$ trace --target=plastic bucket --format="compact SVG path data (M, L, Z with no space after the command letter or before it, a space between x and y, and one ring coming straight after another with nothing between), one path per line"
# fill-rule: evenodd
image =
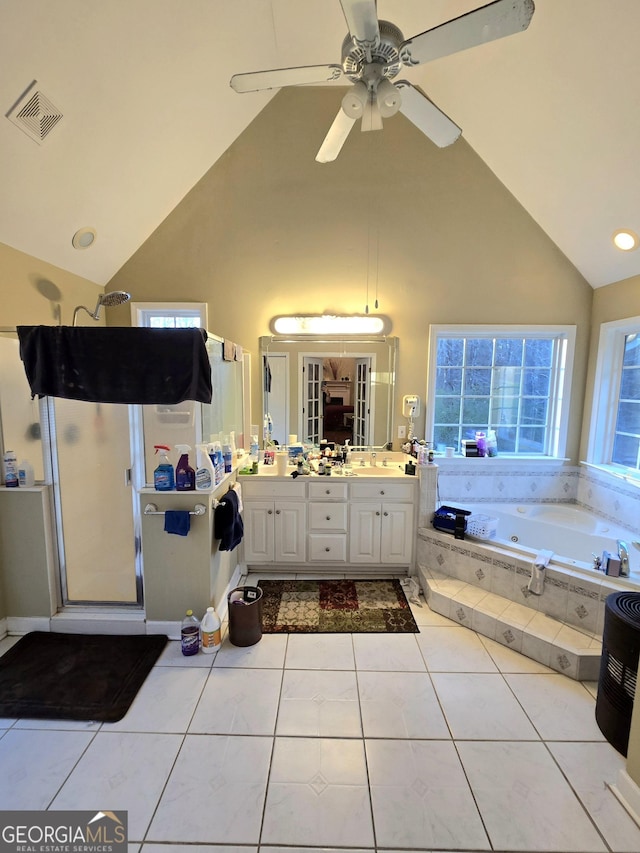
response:
M262 599L263 593L260 587L246 586L237 587L230 591L227 597L228 603L229 639L234 646L244 647L256 644L262 638Z

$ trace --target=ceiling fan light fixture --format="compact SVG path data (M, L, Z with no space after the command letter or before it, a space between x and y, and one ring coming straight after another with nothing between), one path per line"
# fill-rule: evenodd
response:
M619 250L627 252L637 249L639 244L639 239L637 234L629 229L618 229L612 236L613 243Z
M389 118L396 114L402 105L402 97L400 91L396 87L389 79L385 78L378 84L376 96L380 113L383 118Z
M342 107L346 115L351 118L356 119L362 117L366 106L369 100L369 92L365 83L361 81L353 85L345 95L342 101Z

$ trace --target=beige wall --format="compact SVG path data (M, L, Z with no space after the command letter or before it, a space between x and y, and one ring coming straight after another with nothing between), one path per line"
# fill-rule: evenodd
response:
M93 310L98 296L105 289L88 280L66 271L0 243L0 326L33 325L39 324L48 325L67 324L71 326L74 308L82 303Z
M108 284L108 289L128 289L136 301L193 299L208 302L210 330L235 340L255 353L272 315L291 312L364 312L369 254L369 304L373 311L377 259L379 311L390 316L400 342L396 391L396 412L403 393L426 394L426 343L429 323L570 323L578 325L569 455L577 459L589 338L592 289L463 139L445 150L437 149L401 115L385 122L383 133L360 133L357 127L338 159L332 164L316 164L314 157L340 103L340 90L291 89L280 92ZM110 311L109 322L128 322L126 306Z

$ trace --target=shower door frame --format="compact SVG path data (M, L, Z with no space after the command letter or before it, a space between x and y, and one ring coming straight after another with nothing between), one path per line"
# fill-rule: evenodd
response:
M136 601L88 600L69 600L67 579L64 531L64 520L62 516L62 503L55 414L55 400L50 397L40 399L40 417L42 428L45 481L51 483L53 496L52 509L52 524L55 532L56 546L59 605L62 609L87 608L105 609L144 610L143 581L143 566L141 542L141 516L138 498L139 491L144 485L144 464L136 465L132 462L137 459L144 459L144 435L142 425L142 407L138 405L128 405L128 424L131 467L125 472L126 484L130 487L132 503L131 507L134 533L134 562Z

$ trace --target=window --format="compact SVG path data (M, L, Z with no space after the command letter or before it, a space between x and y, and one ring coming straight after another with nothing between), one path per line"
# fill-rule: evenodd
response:
M602 324L599 345L594 392L594 400L590 436L589 461L595 464L610 466L614 469L634 477L640 477L640 316L624 320Z
M202 328L207 329L207 303L139 303L131 303L132 325L156 328Z
M459 450L464 439L474 439L476 431L495 430L500 454L558 457L563 454L565 448L568 400L575 334L575 327L520 327L432 326L431 331L427 426L437 450L450 445Z

